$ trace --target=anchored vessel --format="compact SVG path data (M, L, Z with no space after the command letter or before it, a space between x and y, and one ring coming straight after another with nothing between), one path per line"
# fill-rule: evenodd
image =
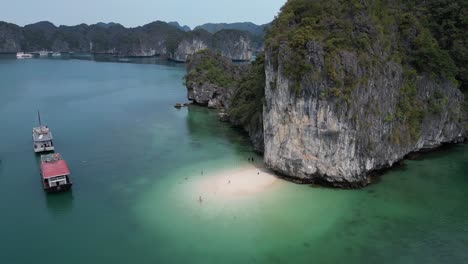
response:
M72 183L69 177L70 172L66 163L61 157L58 153L53 154L41 155L41 165L40 165L42 180L43 187L46 192L54 192L67 191L71 189Z
M33 58L33 54L29 53L19 52L16 54L16 58L19 59L29 58Z
M39 51L38 53L40 57L44 57L49 56L50 52L48 51Z
M34 152L38 153L41 152L54 151L53 139L52 134L48 126L43 126L41 123L40 113L38 111L39 127L34 127L33 130L32 134L33 140L33 146Z

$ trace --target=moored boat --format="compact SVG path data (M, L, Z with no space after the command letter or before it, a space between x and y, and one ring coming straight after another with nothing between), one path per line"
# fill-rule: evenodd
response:
M61 53L59 52L53 52L52 55L52 57L60 57L61 55Z
M69 176L70 172L68 167L65 161L61 158L60 154L57 153L53 154L41 155L41 162L40 166L41 172L41 177L43 188L46 192L54 192L67 191L71 189L72 183Z
M51 53L48 51L39 51L38 53L40 57L45 57L49 55Z
M38 153L41 152L54 151L54 147L52 133L48 127L49 126L42 125L41 123L41 119L39 111L38 113L39 125L38 127L34 127L32 133L33 142L33 146L34 152Z
M19 52L16 54L16 58L18 59L33 58L33 54L29 53Z

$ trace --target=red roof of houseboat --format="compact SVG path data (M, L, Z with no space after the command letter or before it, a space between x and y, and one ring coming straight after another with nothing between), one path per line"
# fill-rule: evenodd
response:
M63 160L58 160L54 162L42 162L41 165L42 176L45 180L46 179L59 176L68 175L70 174L70 172L65 161Z

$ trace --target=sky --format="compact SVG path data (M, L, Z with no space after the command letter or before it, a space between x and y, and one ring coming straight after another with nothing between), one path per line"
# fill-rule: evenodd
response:
M92 24L99 22L116 22L128 27L140 26L156 20L169 22L176 21L183 25L193 27L206 23L215 23L252 22L258 24L264 24L272 21L287 0L72 0L0 0L0 21L4 21L17 24L21 26L28 24L47 20L57 25L75 25L83 23Z

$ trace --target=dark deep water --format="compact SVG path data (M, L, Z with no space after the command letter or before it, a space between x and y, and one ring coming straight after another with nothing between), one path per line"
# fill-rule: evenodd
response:
M200 168L213 171L245 164L252 150L244 136L223 123L219 123L214 113L203 108L193 107L178 110L173 108L174 102L185 102L186 91L181 80L185 72L183 65L162 63L157 59L134 59L135 64L81 60L43 59L22 60L3 56L0 60L0 263L11 264L34 263L347 263L468 263L468 145L460 145L426 155L423 160L409 161L384 175L379 183L361 190L332 190L283 182L272 190L236 202L202 203L187 199L186 193L191 187L182 180L189 175L199 175ZM36 156L31 149L31 129L36 123L36 110L41 109L44 121L54 132L56 148L68 162L75 186L72 192L56 195L46 195L41 188Z

